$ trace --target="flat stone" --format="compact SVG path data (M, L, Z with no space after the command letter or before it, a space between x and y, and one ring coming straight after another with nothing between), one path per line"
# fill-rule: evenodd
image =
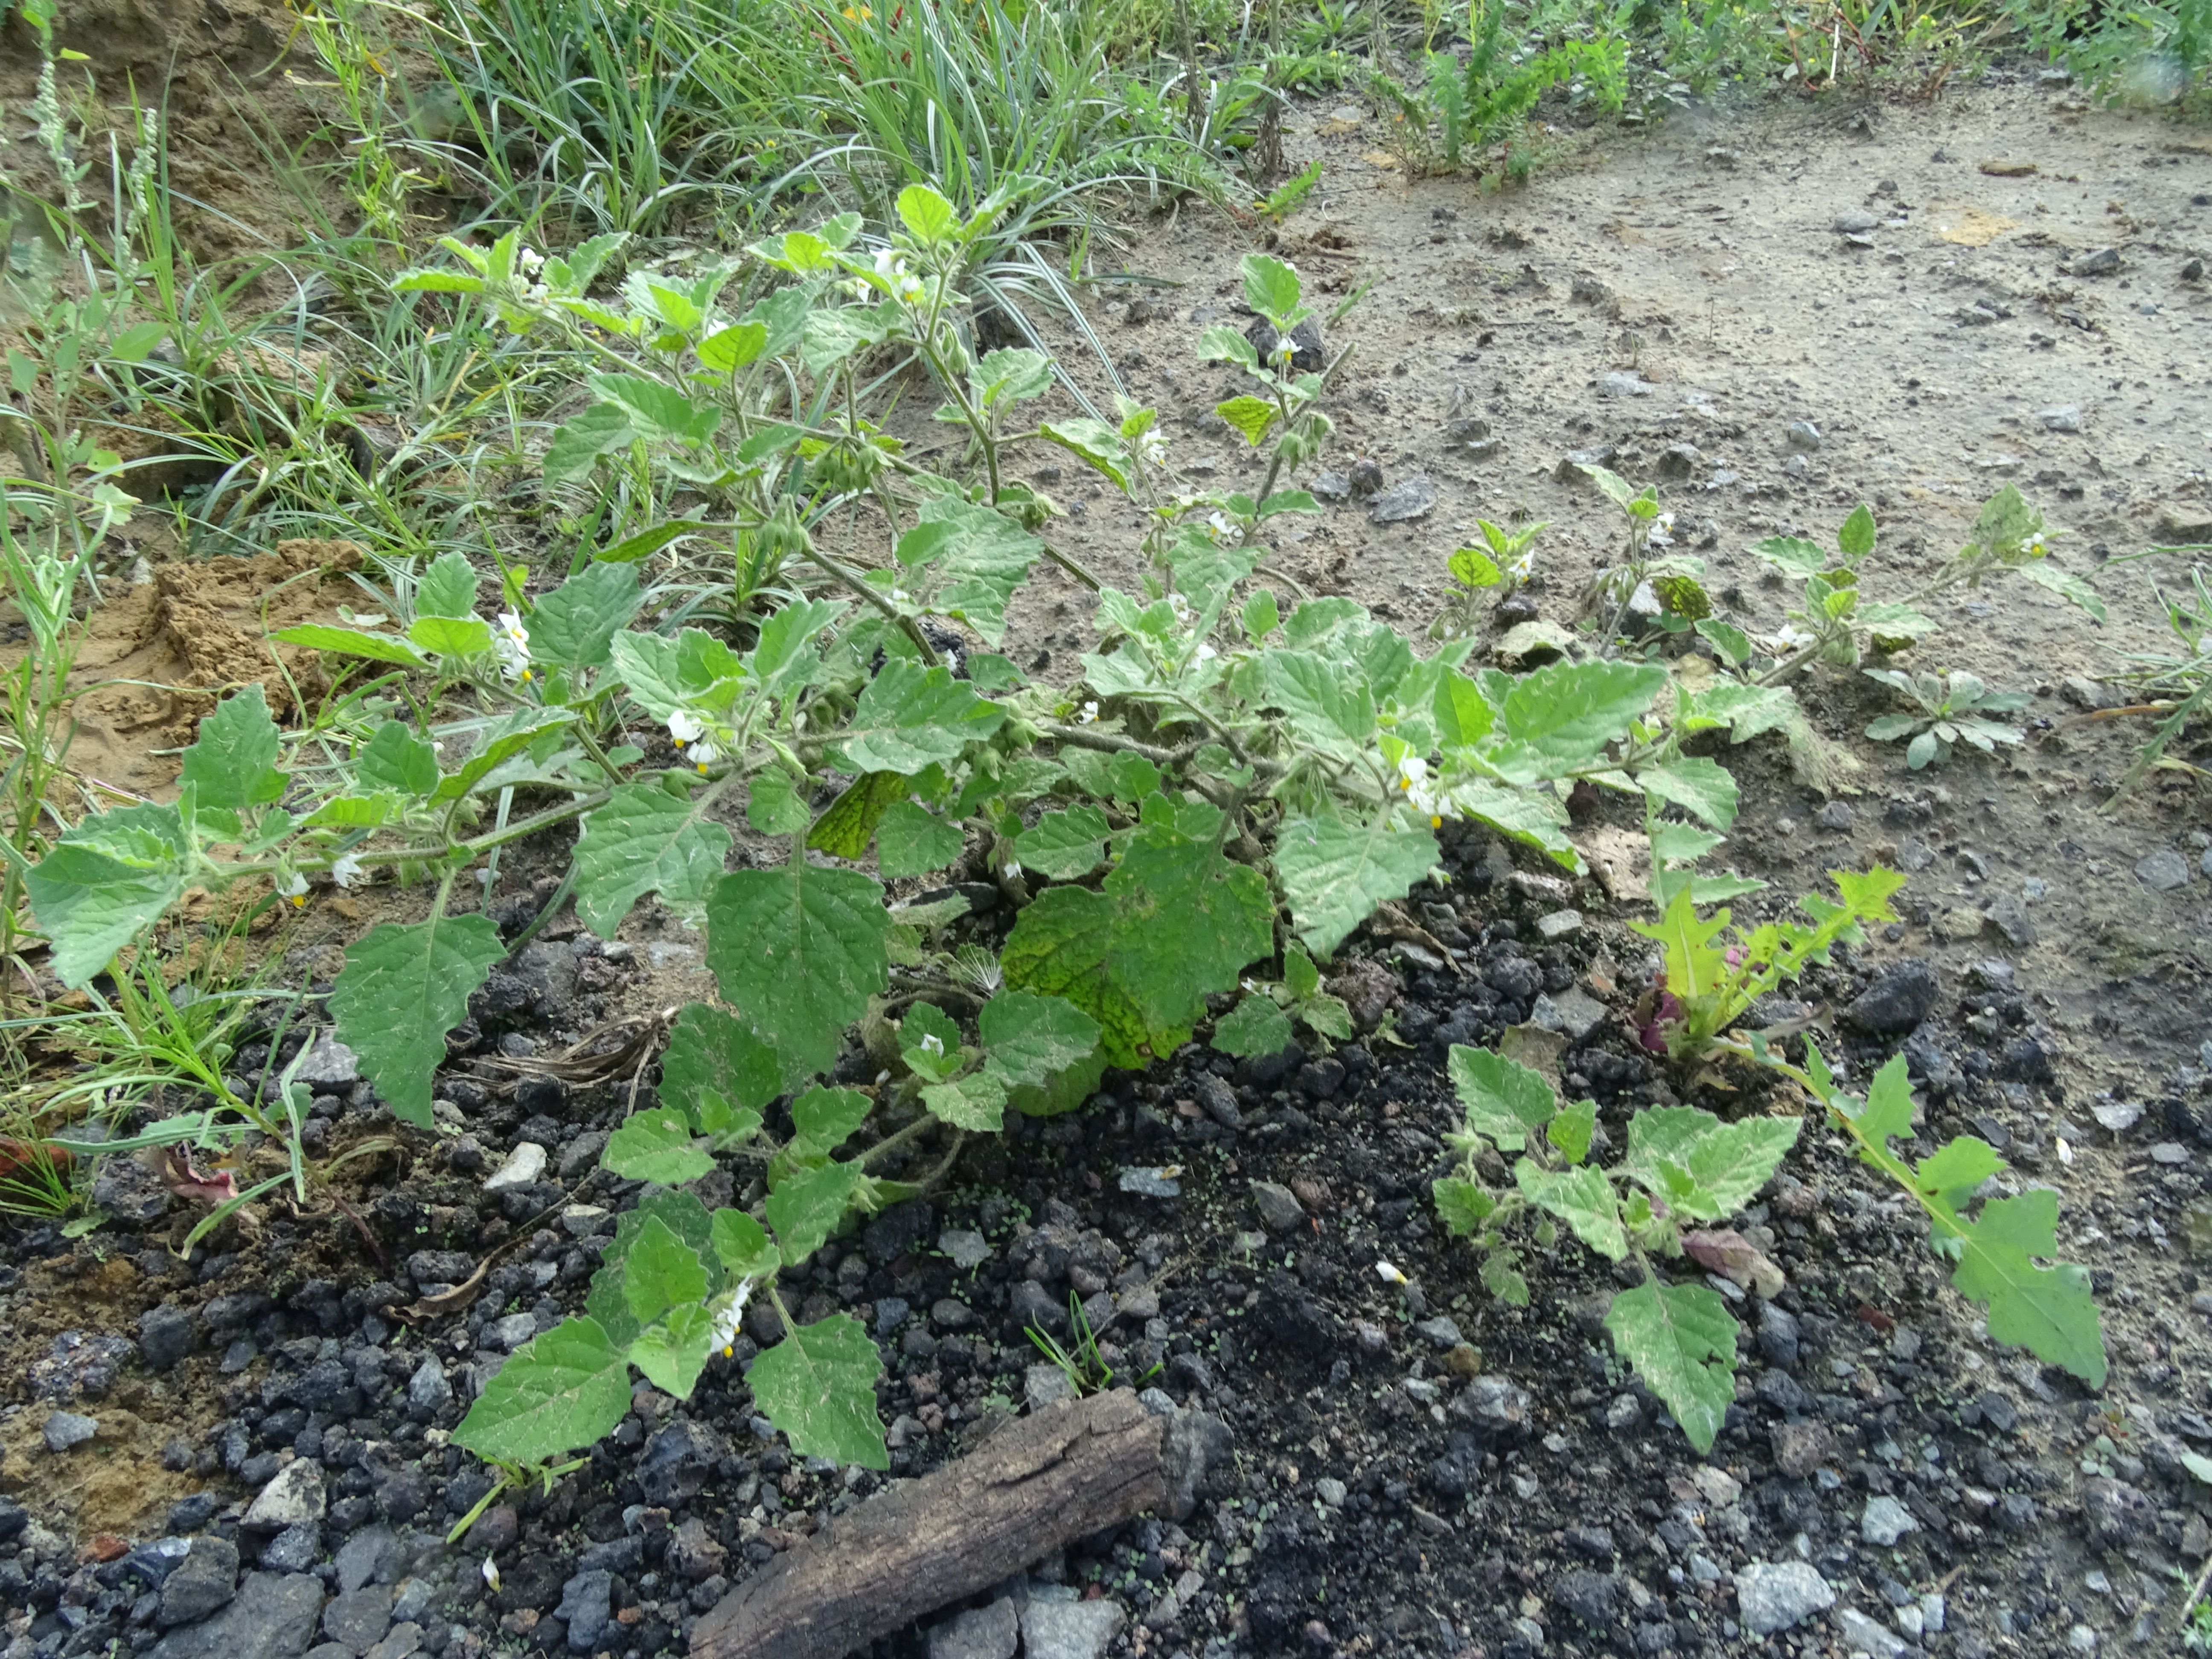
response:
M1879 228L1881 222L1878 216L1866 211L1852 211L1838 216L1832 222L1833 230L1841 234L1863 234Z
M1579 911L1571 909L1550 914L1540 918L1536 924L1539 933L1546 940L1554 942L1573 936L1582 929L1584 919Z
M2117 273L2123 266L2122 258L2116 248L2107 247L2075 258L2069 267L2071 275L2078 276L2101 276Z
M1046 1361L1027 1366L1024 1379L1024 1401L1032 1412L1039 1411L1060 1401L1072 1401L1077 1397L1075 1387L1065 1370L1058 1364Z
M323 1608L322 1627L325 1636L355 1655L365 1654L385 1637L392 1624L392 1586L371 1585L338 1595Z
M537 1321L533 1314L526 1311L488 1322L478 1334L478 1346L495 1352L507 1352L532 1340L537 1333Z
M1158 1167L1146 1168L1125 1168L1121 1171L1117 1184L1121 1191L1137 1195L1164 1199L1178 1198L1182 1192L1180 1182Z
M1932 1012L1941 994L1941 982L1934 969L1923 960L1907 959L1886 970L1842 1012L1847 1023L1876 1035L1902 1035L1913 1030Z
M364 1659L409 1659L422 1648L422 1627L415 1621L405 1621L394 1626L386 1637L368 1650Z
M495 1193L523 1188L534 1185L543 1176L548 1162L547 1148L537 1143L526 1140L517 1144L500 1170L484 1182L483 1191Z
M1848 1651L1872 1656L1872 1659L1900 1659L1909 1646L1901 1637L1884 1625L1856 1609L1844 1608L1838 1613L1836 1620Z
M1249 1186L1263 1225L1271 1232L1280 1234L1292 1231L1304 1225L1306 1218L1303 1205L1288 1188L1274 1182L1253 1180Z
M235 1593L240 1557L235 1542L209 1534L193 1539L184 1559L164 1581L156 1622L163 1627L199 1620L229 1601Z
M370 1584L388 1585L396 1583L405 1570L406 1547L392 1528L380 1522L361 1528L347 1539L336 1553L335 1565L341 1593L350 1593Z
M1639 374L1632 371L1613 371L1601 375L1597 383L1598 395L1608 397L1640 397L1649 395L1655 388Z
M2060 684L2061 695L2064 699L2086 711L2095 712L2118 706L2121 700L2111 689L2086 676L2074 675L2064 678Z
M980 1266L992 1255L991 1247L980 1232L963 1230L947 1230L940 1233L937 1242L939 1249L950 1259L957 1271L968 1272Z
M929 1640L929 1659L1012 1659L1019 1638L1019 1613L1012 1599L1002 1599L981 1608L969 1610L931 1632Z
M2185 886L2192 879L2188 862L2179 853L2170 848L2158 849L2142 859L2134 866L2137 878L2154 891L2166 891Z
M92 1439L97 1434L98 1425L95 1419L76 1413L58 1410L47 1416L42 1431L45 1443L50 1451L59 1454Z
M153 1659L293 1659L307 1651L313 1638L324 1600L323 1586L313 1575L250 1573L235 1597L212 1617L169 1631L149 1651Z
M314 1459L301 1457L280 1470L258 1492L240 1522L244 1528L259 1531L274 1531L320 1521L326 1510L326 1494L322 1468Z
M1606 1018L1608 1012L1605 1006L1576 987L1557 995L1540 994L1532 1005L1530 1021L1538 1026L1565 1036L1571 1041L1578 1041Z
M140 1225L160 1218L171 1206L174 1197L157 1172L132 1156L115 1155L100 1158L92 1189L94 1206L118 1219Z
M1020 1618L1024 1659L1101 1659L1126 1624L1126 1614L1116 1601L1105 1598L1089 1601L1057 1601L1032 1600L1023 1608Z
M1332 1509L1341 1509L1349 1499L1349 1489L1345 1482L1334 1477L1323 1476L1315 1481L1316 1494L1325 1505Z
M353 1050L336 1040L332 1030L319 1030L300 1065L294 1079L316 1093L330 1093L351 1087L362 1080L357 1059Z
M1434 507L1437 496L1436 487L1426 476L1417 474L1375 495L1369 512L1371 523L1384 524L1413 520L1425 516Z
M1823 447L1825 440L1819 428L1808 420L1791 422L1785 434L1785 445L1789 449L1801 453L1816 452Z
M1883 1547L1893 1547L1904 1534L1918 1529L1918 1522L1896 1498L1881 1494L1868 1500L1859 1524L1863 1540Z
M2074 405L2062 405L2037 411L2035 417L2048 430L2062 433L2077 433L2081 429L2082 417L2080 409Z
M1735 1580L1741 1623L1754 1636L1764 1637L1796 1626L1802 1620L1835 1604L1835 1591L1815 1569L1803 1562L1768 1563L1753 1562L1735 1571Z

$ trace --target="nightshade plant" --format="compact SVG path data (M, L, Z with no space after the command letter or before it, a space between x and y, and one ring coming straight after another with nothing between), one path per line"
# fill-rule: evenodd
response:
M1864 674L1907 696L1919 706L1919 713L1880 716L1866 728L1866 737L1880 742L1909 738L1905 762L1914 771L1947 762L1958 741L1990 753L1997 744L2017 744L2024 736L2018 727L1987 716L2016 713L2033 702L2027 692L1990 692L1976 675L1960 670L1941 677L1932 673L1869 669Z

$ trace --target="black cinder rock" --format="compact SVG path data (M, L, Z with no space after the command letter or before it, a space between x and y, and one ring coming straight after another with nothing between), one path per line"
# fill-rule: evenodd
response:
M1900 962L1884 972L1842 1012L1846 1021L1861 1030L1879 1036L1899 1036L1914 1030L1934 1009L1940 994L1940 982L1936 969L1927 962L1916 958Z

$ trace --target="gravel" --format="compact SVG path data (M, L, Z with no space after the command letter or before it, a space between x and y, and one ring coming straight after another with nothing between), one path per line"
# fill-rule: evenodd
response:
M1940 994L1940 981L1934 967L1917 958L1901 961L1883 972L1842 1012L1849 1024L1871 1034L1900 1036L1913 1030L1933 1012Z
M94 1438L99 1430L96 1419L84 1414L58 1409L48 1415L43 1426L43 1439L48 1449L58 1454L65 1452Z
M2177 850L2168 848L2157 849L2137 861L2134 867L2136 878L2154 891L2168 891L2188 885L2192 878L2188 861Z
M1802 1562L1769 1563L1753 1562L1735 1572L1735 1582L1740 1619L1746 1630L1759 1638L1794 1627L1802 1620L1834 1605L1836 1594L1825 1578L1812 1565Z
M1019 1638L1019 1613L1012 1599L1000 1599L982 1608L967 1610L951 1621L933 1630L929 1640L929 1659L1012 1659Z
M546 1147L533 1141L525 1140L517 1143L501 1168L483 1182L483 1191L495 1194L527 1188L538 1182L547 1167L548 1155Z
M1084 1601L1031 1599L1021 1611L1020 1620L1024 1659L1101 1659L1127 1620L1119 1604L1110 1600Z

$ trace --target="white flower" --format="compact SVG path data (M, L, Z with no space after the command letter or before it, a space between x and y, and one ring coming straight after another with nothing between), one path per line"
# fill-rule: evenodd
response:
M701 738L690 744L687 751L688 757L702 773L707 772L711 764L721 757L723 751L711 734Z
M1214 659L1218 653L1215 647L1209 643L1200 643L1197 648L1194 659L1200 662Z
M2070 1165L2074 1158L2073 1151L2069 1142L2063 1137L2055 1137L2055 1149L2062 1164Z
M518 614L513 611L500 613L494 639L494 648L499 659L502 672L509 679L529 681L532 677L529 664L529 635Z
M1009 859L1003 867L1003 873L1008 880L1019 879L1024 873L1022 866L1016 860Z
M290 902L295 908L304 906L307 891L307 883L303 876L296 872L291 872L281 882L276 884L276 890L277 896Z
M1533 574L1534 558L1533 550L1523 552L1507 567L1507 574L1516 582L1527 582Z
M740 1281L714 1309L709 1351L719 1350L726 1357L730 1355L754 1281L749 1277Z
M1256 981L1249 978L1245 978L1240 981L1240 988L1249 994L1260 994L1261 988Z
M348 853L341 855L332 862L328 872L334 884L342 889L349 889L363 873L362 864L356 854Z
M1227 540L1235 532L1235 526L1222 512L1216 511L1209 514L1206 526L1206 533L1217 543Z
M480 1571L483 1581L491 1590L496 1593L501 1589L501 1577L494 1558L489 1555L482 1562Z
M1165 467L1168 453L1168 444L1164 434L1156 428L1149 428L1137 439L1137 453L1140 459L1156 465Z
M2038 531L2030 536L2025 544L2025 550L2029 558L2041 558L2048 553L2048 542L2045 532Z
M514 268L526 277L534 277L545 264L545 257L535 250L524 246L516 252Z
M1666 545L1672 545L1671 530L1674 521L1674 515L1670 513L1662 513L1655 519L1647 538L1648 542Z
M700 738L708 729L705 722L690 710L678 709L668 717L667 724L672 738L679 748Z
M1084 702L1079 716L1079 723L1083 724L1095 723L1099 716L1099 704L1095 699Z
M919 1046L921 1051L933 1054L942 1057L945 1052L943 1042L940 1036L934 1033L926 1033L922 1036Z
M1376 1269L1378 1275L1384 1282L1394 1285L1403 1285L1407 1282L1405 1275L1393 1264L1386 1260L1376 1261Z
M1296 354L1296 345L1288 334L1279 334L1270 356L1281 368L1287 370Z
M1785 650L1794 650L1812 643L1814 636L1786 623L1776 634L1776 641Z
M1429 782L1427 763L1419 755L1407 754L1398 763L1398 786L1415 809L1429 816L1433 828L1441 824L1441 799Z

